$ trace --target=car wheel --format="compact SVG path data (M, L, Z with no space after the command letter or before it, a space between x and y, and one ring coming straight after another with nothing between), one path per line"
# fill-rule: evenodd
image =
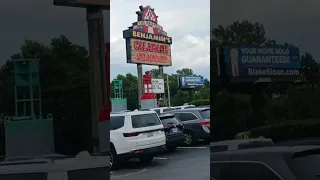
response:
M155 157L151 156L142 156L140 157L139 158L140 162L145 165L146 164L150 163L153 159Z
M193 145L195 141L193 136L191 132L185 132L184 134L185 138L184 143L185 145L189 146Z
M114 147L111 147L110 160L110 170L115 170L119 168L120 164L121 164L120 159L116 152Z

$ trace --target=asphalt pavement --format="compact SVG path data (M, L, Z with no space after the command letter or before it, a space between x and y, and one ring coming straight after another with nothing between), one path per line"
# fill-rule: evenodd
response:
M164 180L175 180L179 179L184 180L210 180L209 152L210 150L209 145L199 145L194 147L179 147L176 152L169 153L165 153L158 156L149 164L144 166L140 164L139 160L131 160L124 165L120 170L114 171L110 173L111 180Z

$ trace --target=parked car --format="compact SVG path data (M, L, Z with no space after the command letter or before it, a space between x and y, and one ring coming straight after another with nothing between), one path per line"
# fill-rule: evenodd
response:
M110 167L112 170L120 167L123 162L131 158L137 158L143 163L147 163L151 161L157 153L161 152L165 150L166 139L164 131L164 127L155 111L133 111L132 112L128 112L110 113Z
M184 139L183 127L183 123L180 122L174 115L175 114L163 114L159 116L159 117L162 122L163 126L164 124L164 129L166 137L166 144L167 150L172 151L176 150L176 149L178 146L183 144L185 137Z
M169 111L175 110L178 108L172 107L161 107L157 108L152 108L148 110L155 111L158 115L164 113L165 113Z
M184 105L182 106L174 106L174 108L179 109L184 109L197 107L194 105Z
M210 173L211 179L222 180L237 180L241 179L250 180L314 180L319 179L320 153L320 146L273 146L243 149L234 151L224 151L211 153L210 158Z
M184 105L182 106L166 107L161 107L149 109L149 110L153 110L154 111L158 113L156 114L160 114L168 112L173 110L177 110L190 108L194 108L196 106L192 105Z
M210 108L186 108L188 109L184 109L169 111L168 113L172 114L184 124L184 129L183 131L185 135L184 145L193 145L199 141L201 139L206 141L210 141Z

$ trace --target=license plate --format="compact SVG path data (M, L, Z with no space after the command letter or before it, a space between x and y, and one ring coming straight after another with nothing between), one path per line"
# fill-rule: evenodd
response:
M147 133L147 137L152 137L153 135L152 131L151 133Z
M172 128L172 132L178 132L178 129L176 128Z

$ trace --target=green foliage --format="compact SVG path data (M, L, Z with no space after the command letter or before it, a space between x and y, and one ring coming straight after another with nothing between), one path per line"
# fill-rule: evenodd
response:
M179 88L178 81L178 76L194 76L193 70L188 68L184 68L176 71L177 72L173 74L168 74L164 73L164 77L165 83L168 77L168 83L165 84L165 96L161 98L167 97L164 100L164 106L168 106L168 88L167 84L169 85L170 92L171 106L179 106L194 100L203 99L210 99L210 81L207 79L204 81L205 87L195 92L192 90L188 91L184 91ZM138 108L138 94L137 77L131 74L122 75L120 73L116 79L122 79L123 83L124 97L127 97L128 109L132 110ZM151 69L150 72L153 78L159 78L159 69ZM111 86L112 88L112 81Z
M282 141L294 139L304 138L315 137L319 137L320 135L320 121L318 120L312 120L300 119L302 120L290 121L285 122L269 125L268 125L256 128L250 130L250 138L256 138L260 136L262 136L266 138L270 138L275 141Z
M124 98L127 98L127 108L130 110L138 109L138 87L138 78L130 73L129 73L124 76L119 74L116 78L116 80L122 80ZM113 86L113 80L111 83L111 97L114 97Z
M214 115L214 120L211 121L211 125L212 131L211 131L213 139L216 140L233 139L237 133L243 131L247 129L246 120L248 116L249 116L251 112L250 101L250 96L242 94L234 94L230 93L226 90L221 90L217 95L215 99L214 106L212 106L211 110Z
M188 104L197 106L206 105L210 105L210 99L199 99L201 100L197 100L189 102Z
M0 80L0 113L4 113L7 116L14 116L13 75L13 67L9 64L16 59L25 58L36 58L40 59L40 77L42 92L42 108L43 114L52 113L54 117L56 148L57 153L70 154L78 153L81 149L90 149L89 141L85 138L90 136L91 132L87 131L92 124L87 120L91 117L90 102L90 93L88 67L88 52L85 47L74 44L68 40L64 35L59 37L52 39L50 44L46 45L38 41L26 40L22 45L19 53L13 54L6 64L6 66L1 68L0 72L3 76Z

